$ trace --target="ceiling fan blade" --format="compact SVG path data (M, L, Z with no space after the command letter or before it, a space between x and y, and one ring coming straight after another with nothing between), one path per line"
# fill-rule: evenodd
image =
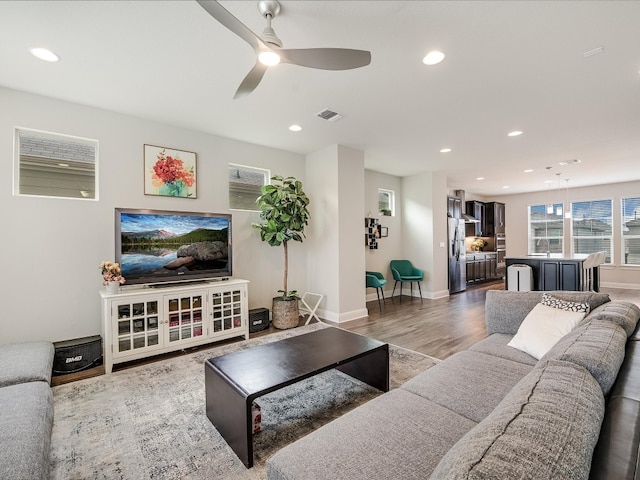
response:
M240 85L234 96L234 99L242 98L252 92L257 86L260 82L268 68L266 65L264 65L258 61L246 76Z
M268 48L261 39L220 4L219 2L211 0L196 0L200 5L206 11L228 29L243 39L257 52Z
M371 61L371 54L369 51L335 48L310 48L308 49L280 49L276 51L280 55L282 63L289 63L311 68L330 70L345 70L358 68L369 65Z

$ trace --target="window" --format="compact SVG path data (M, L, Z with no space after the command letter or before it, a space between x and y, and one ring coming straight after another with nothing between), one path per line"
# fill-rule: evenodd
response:
M596 200L594 201L572 202L571 206L572 216L571 224L572 252L574 254L587 254L602 251L607 251L605 263L611 263L612 253L612 200Z
M621 198L622 238L622 251L623 253L622 264L633 265L640 265L640 197Z
M564 225L562 211L562 203L556 204L529 206L529 218L528 251L529 255L552 253L564 253L563 245Z
M384 189L378 189L378 208L379 214L387 216L395 216L395 195L393 191Z
M232 209L242 210L259 211L256 201L261 194L261 188L268 183L271 173L267 170L232 164L229 164L229 208Z
M16 175L14 179L14 193L20 195L89 199L97 199L97 177L96 172L98 145L97 140L88 139L53 133L24 129L16 129L15 138Z

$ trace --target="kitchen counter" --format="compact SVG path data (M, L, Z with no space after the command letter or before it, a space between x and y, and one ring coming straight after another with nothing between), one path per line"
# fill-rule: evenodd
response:
M509 266L517 264L529 265L532 269L533 277L533 289L541 291L566 290L573 291L579 291L582 289L583 273L583 265L586 255L573 255L567 256L559 254L552 254L548 256L544 254L542 255L532 255L520 257L509 257L505 258L507 272L505 288L509 290ZM594 290L599 292L599 268L595 267L593 272L594 280Z
M558 254L553 254L546 255L548 254L539 254L517 257L506 257L509 259L525 259L544 260L549 259L559 261L567 260L572 261L583 261L588 256L585 254L568 255Z

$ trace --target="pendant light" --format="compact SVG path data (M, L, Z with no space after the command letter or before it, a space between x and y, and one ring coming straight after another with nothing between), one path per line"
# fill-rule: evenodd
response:
M556 215L560 217L562 217L563 211L562 203L561 205L560 203L556 209ZM557 186L558 184L558 192L559 194L560 178L561 173L557 173L556 175L558 179Z
M548 179L546 182L548 186L548 190L549 200L550 198L550 190L552 181L550 175L550 171L552 167L548 166L546 169L548 173ZM551 202L552 203L548 203L546 208L546 212L549 216L553 214L553 203Z
M572 218L571 208L569 200L569 178L567 178L566 180L565 178L566 186L566 203L565 214L565 218L570 219Z

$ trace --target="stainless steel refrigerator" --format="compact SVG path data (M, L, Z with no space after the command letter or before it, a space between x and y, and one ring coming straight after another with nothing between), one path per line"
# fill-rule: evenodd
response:
M449 269L449 290L450 294L466 290L466 262L465 239L465 223L463 219L448 218L448 239Z

